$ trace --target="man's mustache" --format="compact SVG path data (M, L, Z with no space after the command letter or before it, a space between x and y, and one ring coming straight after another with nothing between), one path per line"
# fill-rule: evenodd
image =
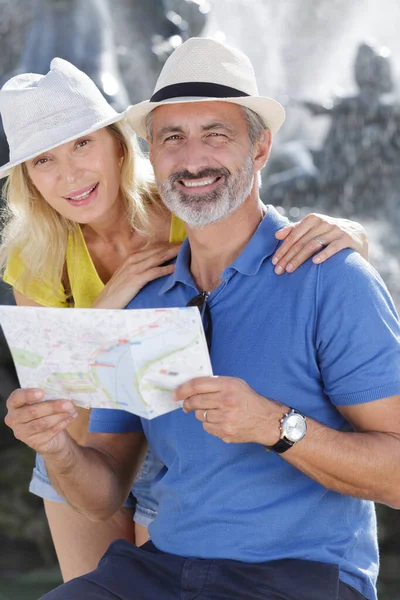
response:
M213 168L206 168L196 173L192 173L186 170L172 174L169 178L170 183L173 184L182 179L189 180L193 180L206 178L210 177L227 177L230 175L230 171L226 168L221 168L217 169Z

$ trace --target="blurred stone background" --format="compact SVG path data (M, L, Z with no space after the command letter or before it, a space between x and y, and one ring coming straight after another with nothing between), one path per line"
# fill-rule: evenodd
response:
M287 108L287 122L275 141L272 157L264 175L262 192L264 201L274 203L295 220L311 210L355 218L365 225L371 240L371 261L385 278L398 307L400 303L399 189L399 131L400 38L398 31L400 4L397 0L385 0L385 10L378 0L198 0L0 0L0 84L17 72L47 72L51 58L61 55L89 74L117 109L149 97L162 64L173 48L192 35L212 35L244 50L254 63L261 94L278 98ZM58 583L60 577L40 500L27 491L34 459L33 454L15 440L3 423L6 397L18 383L12 364L0 341L0 600L34 600ZM379 600L400 600L400 576L398 546L400 531L400 513L378 505L381 558ZM0 281L0 302L12 303L11 291ZM9 159L0 127L0 164Z

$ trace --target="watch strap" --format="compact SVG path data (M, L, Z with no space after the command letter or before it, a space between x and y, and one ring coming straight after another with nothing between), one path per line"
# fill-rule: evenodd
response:
M282 431L282 424L285 418L289 416L292 412L296 412L298 414L302 414L290 407L289 407L287 412L284 415L280 421L281 425L281 438L274 445L270 446L265 446L265 448L268 452L273 451L279 454L283 453L292 447L296 442L291 441L286 437L284 435ZM304 415L301 415L304 419Z
M287 450L291 448L294 444L295 443L290 441L285 438L280 438L277 443L272 446L268 447L265 447L269 450L272 450L277 453L280 454L284 453Z

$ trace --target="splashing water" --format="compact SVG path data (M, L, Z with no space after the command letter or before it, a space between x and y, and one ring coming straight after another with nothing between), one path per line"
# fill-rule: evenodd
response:
M308 100L325 105L334 104L345 98L356 98L359 91L354 76L354 62L357 50L362 42L367 41L382 46L380 52L387 57L390 49L393 57L400 56L400 38L397 25L400 21L400 3L396 0L386 0L384 12L380 0L304 0L300 3L296 0L214 0L204 34L218 38L242 49L249 57L254 65L261 95L273 96L284 104L287 112L287 120L275 141L271 163L279 157L281 148L286 148L288 160L293 160L314 174L315 153L324 148L327 136L332 129L332 115L315 117L301 105L301 101ZM400 161L400 152L379 167L377 154L365 152L364 146L358 156L358 163L364 161L365 165L357 166L355 182L346 181L346 196L368 188L370 193L367 203L360 193L347 204L332 204L329 196L319 193L311 204L306 194L296 194L296 205L285 204L288 215L295 219L302 216L309 210L342 214L360 221L366 228L371 241L371 261L383 276L398 306L400 307L400 248L396 228L400 218L400 198L394 172ZM353 144L368 144L373 149L378 140L387 149L397 151L397 140L393 141L393 129L400 129L399 122L387 119L384 127L376 123L368 124L369 129L353 135ZM395 114L399 107L400 59L391 61L392 76L394 87L392 96L381 103L393 107ZM351 155L352 149L345 130L341 139L339 135L337 152ZM263 201L272 201L267 192ZM380 185L380 176L385 186Z

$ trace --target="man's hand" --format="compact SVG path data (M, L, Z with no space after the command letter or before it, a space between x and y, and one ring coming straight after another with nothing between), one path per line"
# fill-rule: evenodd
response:
M287 272L291 273L314 254L313 262L318 264L323 262L341 250L347 248L355 250L368 261L368 240L365 230L359 223L345 219L335 218L313 213L308 215L298 223L283 228L275 234L276 238L284 241L274 255L272 261L275 266L275 271L278 275Z
M6 424L13 429L15 437L43 455L51 482L59 494L64 497L71 506L90 519L103 521L109 519L120 509L128 495L135 476L143 460L147 445L143 432L119 433L90 433L84 446L76 444L66 430L76 416L74 404L67 400L59 400L40 402L44 395L43 390L33 389L18 389L10 396L7 402L8 413L5 419Z
M196 378L178 387L175 391L175 399L179 401L184 400L183 410L187 413L194 411L197 419L202 422L205 430L209 433L220 438L227 443L244 443L253 442L268 445L274 445L280 438L280 420L287 411L287 407L263 397L257 393L243 380L231 377L214 377Z
M59 400L40 402L44 396L43 390L27 388L14 391L7 400L7 414L5 418L6 425L12 429L16 438L23 442L43 456L60 453L69 443L69 438L66 428L78 417L74 404L68 400Z

